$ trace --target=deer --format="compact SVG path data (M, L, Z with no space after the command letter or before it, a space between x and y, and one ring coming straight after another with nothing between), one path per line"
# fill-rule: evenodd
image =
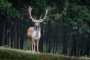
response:
M39 52L39 43L41 36L41 28L40 23L44 22L45 18L46 19L48 11L48 9L45 10L45 14L43 18L41 18L41 15L39 19L34 18L36 17L33 18L32 13L31 15L32 9L30 5L28 9L29 14L29 18L33 21L31 22L34 22L34 26L28 28L27 31L27 35L29 39L30 37L32 42L32 46L31 50L34 52Z

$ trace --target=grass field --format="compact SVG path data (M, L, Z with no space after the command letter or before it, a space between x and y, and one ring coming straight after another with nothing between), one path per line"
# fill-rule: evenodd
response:
M0 47L0 60L90 60L90 58L86 57L72 57L61 55L48 53L41 53L33 52L28 50L24 50L16 49L6 48Z

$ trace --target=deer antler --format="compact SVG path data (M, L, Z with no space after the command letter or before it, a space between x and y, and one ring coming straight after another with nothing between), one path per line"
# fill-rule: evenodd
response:
M42 18L45 19L46 19L48 13L48 9L46 9L45 14L46 15Z
M40 22L43 22L47 17L47 15L49 10L48 7L45 11L45 14L43 18L40 17Z
M31 6L29 6L28 11L29 11L29 15L30 17L28 18L32 19L33 22L36 22L37 20L33 18L31 14L32 10Z
M29 12L30 20L31 18L33 22L43 22L44 20L45 19L46 19L48 12L49 9L48 8L46 9L44 17L41 19L41 16L40 19L37 20L33 18L31 14L32 10L33 9L29 6L28 10Z
M32 20L32 16L31 13L32 9L30 5L28 9L30 17Z

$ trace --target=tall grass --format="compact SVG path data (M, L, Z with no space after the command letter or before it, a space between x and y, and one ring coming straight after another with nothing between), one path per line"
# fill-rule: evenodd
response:
M85 58L75 57L71 57L60 55L56 55L55 53L55 55L47 53L35 53L31 51L24 50L16 49L4 48L0 48L0 60L90 60L89 58Z

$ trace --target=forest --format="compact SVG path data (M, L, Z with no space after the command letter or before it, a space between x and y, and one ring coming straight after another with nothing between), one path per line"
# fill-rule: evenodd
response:
M27 40L26 31L28 27L33 25L33 23L29 18L28 10L27 10L30 5L33 8L32 13L32 15L34 15L38 17L43 16L45 12L44 12L46 8L48 8L50 9L48 15L47 14L47 19L45 19L45 22L41 24L42 33L42 37L41 37L39 46L40 50L40 52L57 53L66 55L71 56L90 56L90 23L90 0L0 0L0 46L10 47L12 48L25 49L27 44L26 42Z

